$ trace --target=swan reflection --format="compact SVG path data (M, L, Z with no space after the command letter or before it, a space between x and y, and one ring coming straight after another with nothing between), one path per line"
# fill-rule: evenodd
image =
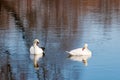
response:
M87 56L69 56L70 59L74 61L76 61L83 62L86 67L88 64L88 59L91 58L91 55Z
M30 58L33 62L34 66L35 69L39 69L39 64L38 63L39 59L40 59L43 57L39 54L30 54Z

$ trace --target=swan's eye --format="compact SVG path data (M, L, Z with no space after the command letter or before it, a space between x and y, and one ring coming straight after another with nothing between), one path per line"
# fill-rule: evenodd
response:
M39 43L40 42L37 42L37 46Z

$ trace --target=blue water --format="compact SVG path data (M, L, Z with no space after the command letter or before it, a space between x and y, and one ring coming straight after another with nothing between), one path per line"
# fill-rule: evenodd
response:
M120 11L119 0L113 1L115 0L104 1L106 0L84 0L86 1L80 0L68 0L70 1L64 0L53 1L45 0L37 0L30 2L28 0L20 1L20 3L16 1L13 3L17 5L10 5L14 2L9 3L9 1L5 1L3 0L0 4L2 3L2 6L0 6L0 45L0 80L10 80L120 80L120 68L119 70L120 64L119 60L120 58L120 42L119 44L120 38L120 26L119 22L120 20L119 16ZM34 64L30 57L29 49L32 43L35 38L37 38L41 41L39 46L45 47L45 57L38 60L39 67L36 69L33 64ZM89 48L92 52L92 56L88 58L87 63L83 63L82 57L74 57L68 58L68 54L64 51L70 51L70 50L82 47L86 42ZM7 70L9 66L10 70Z

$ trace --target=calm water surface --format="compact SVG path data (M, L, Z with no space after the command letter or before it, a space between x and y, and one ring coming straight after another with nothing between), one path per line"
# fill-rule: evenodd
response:
M120 80L120 75L119 77L120 71L120 32L120 0L15 0L17 1L11 0L1 0L0 3L0 80ZM29 53L29 49L32 44L32 41L37 37L40 41L40 46L45 47L45 57L38 60L39 67L34 67L34 62L31 58ZM65 52L76 48L83 47L84 43L88 43L88 48L93 52L92 57L74 57L68 58L68 54ZM84 58L88 58L87 62L85 63L81 60Z

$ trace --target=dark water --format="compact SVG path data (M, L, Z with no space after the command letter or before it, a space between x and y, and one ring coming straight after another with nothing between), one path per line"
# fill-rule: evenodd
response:
M120 60L120 32L120 0L0 0L0 80L120 80ZM79 59L78 61L67 58L67 53L65 52L76 48L83 47L84 43L88 43L89 49L93 52L91 59L90 57L85 65L79 57L75 57L74 59ZM32 44L32 42L35 38L39 38L41 45L39 46L45 47L45 57L38 60L39 68L34 68L33 62L30 58L29 49Z

